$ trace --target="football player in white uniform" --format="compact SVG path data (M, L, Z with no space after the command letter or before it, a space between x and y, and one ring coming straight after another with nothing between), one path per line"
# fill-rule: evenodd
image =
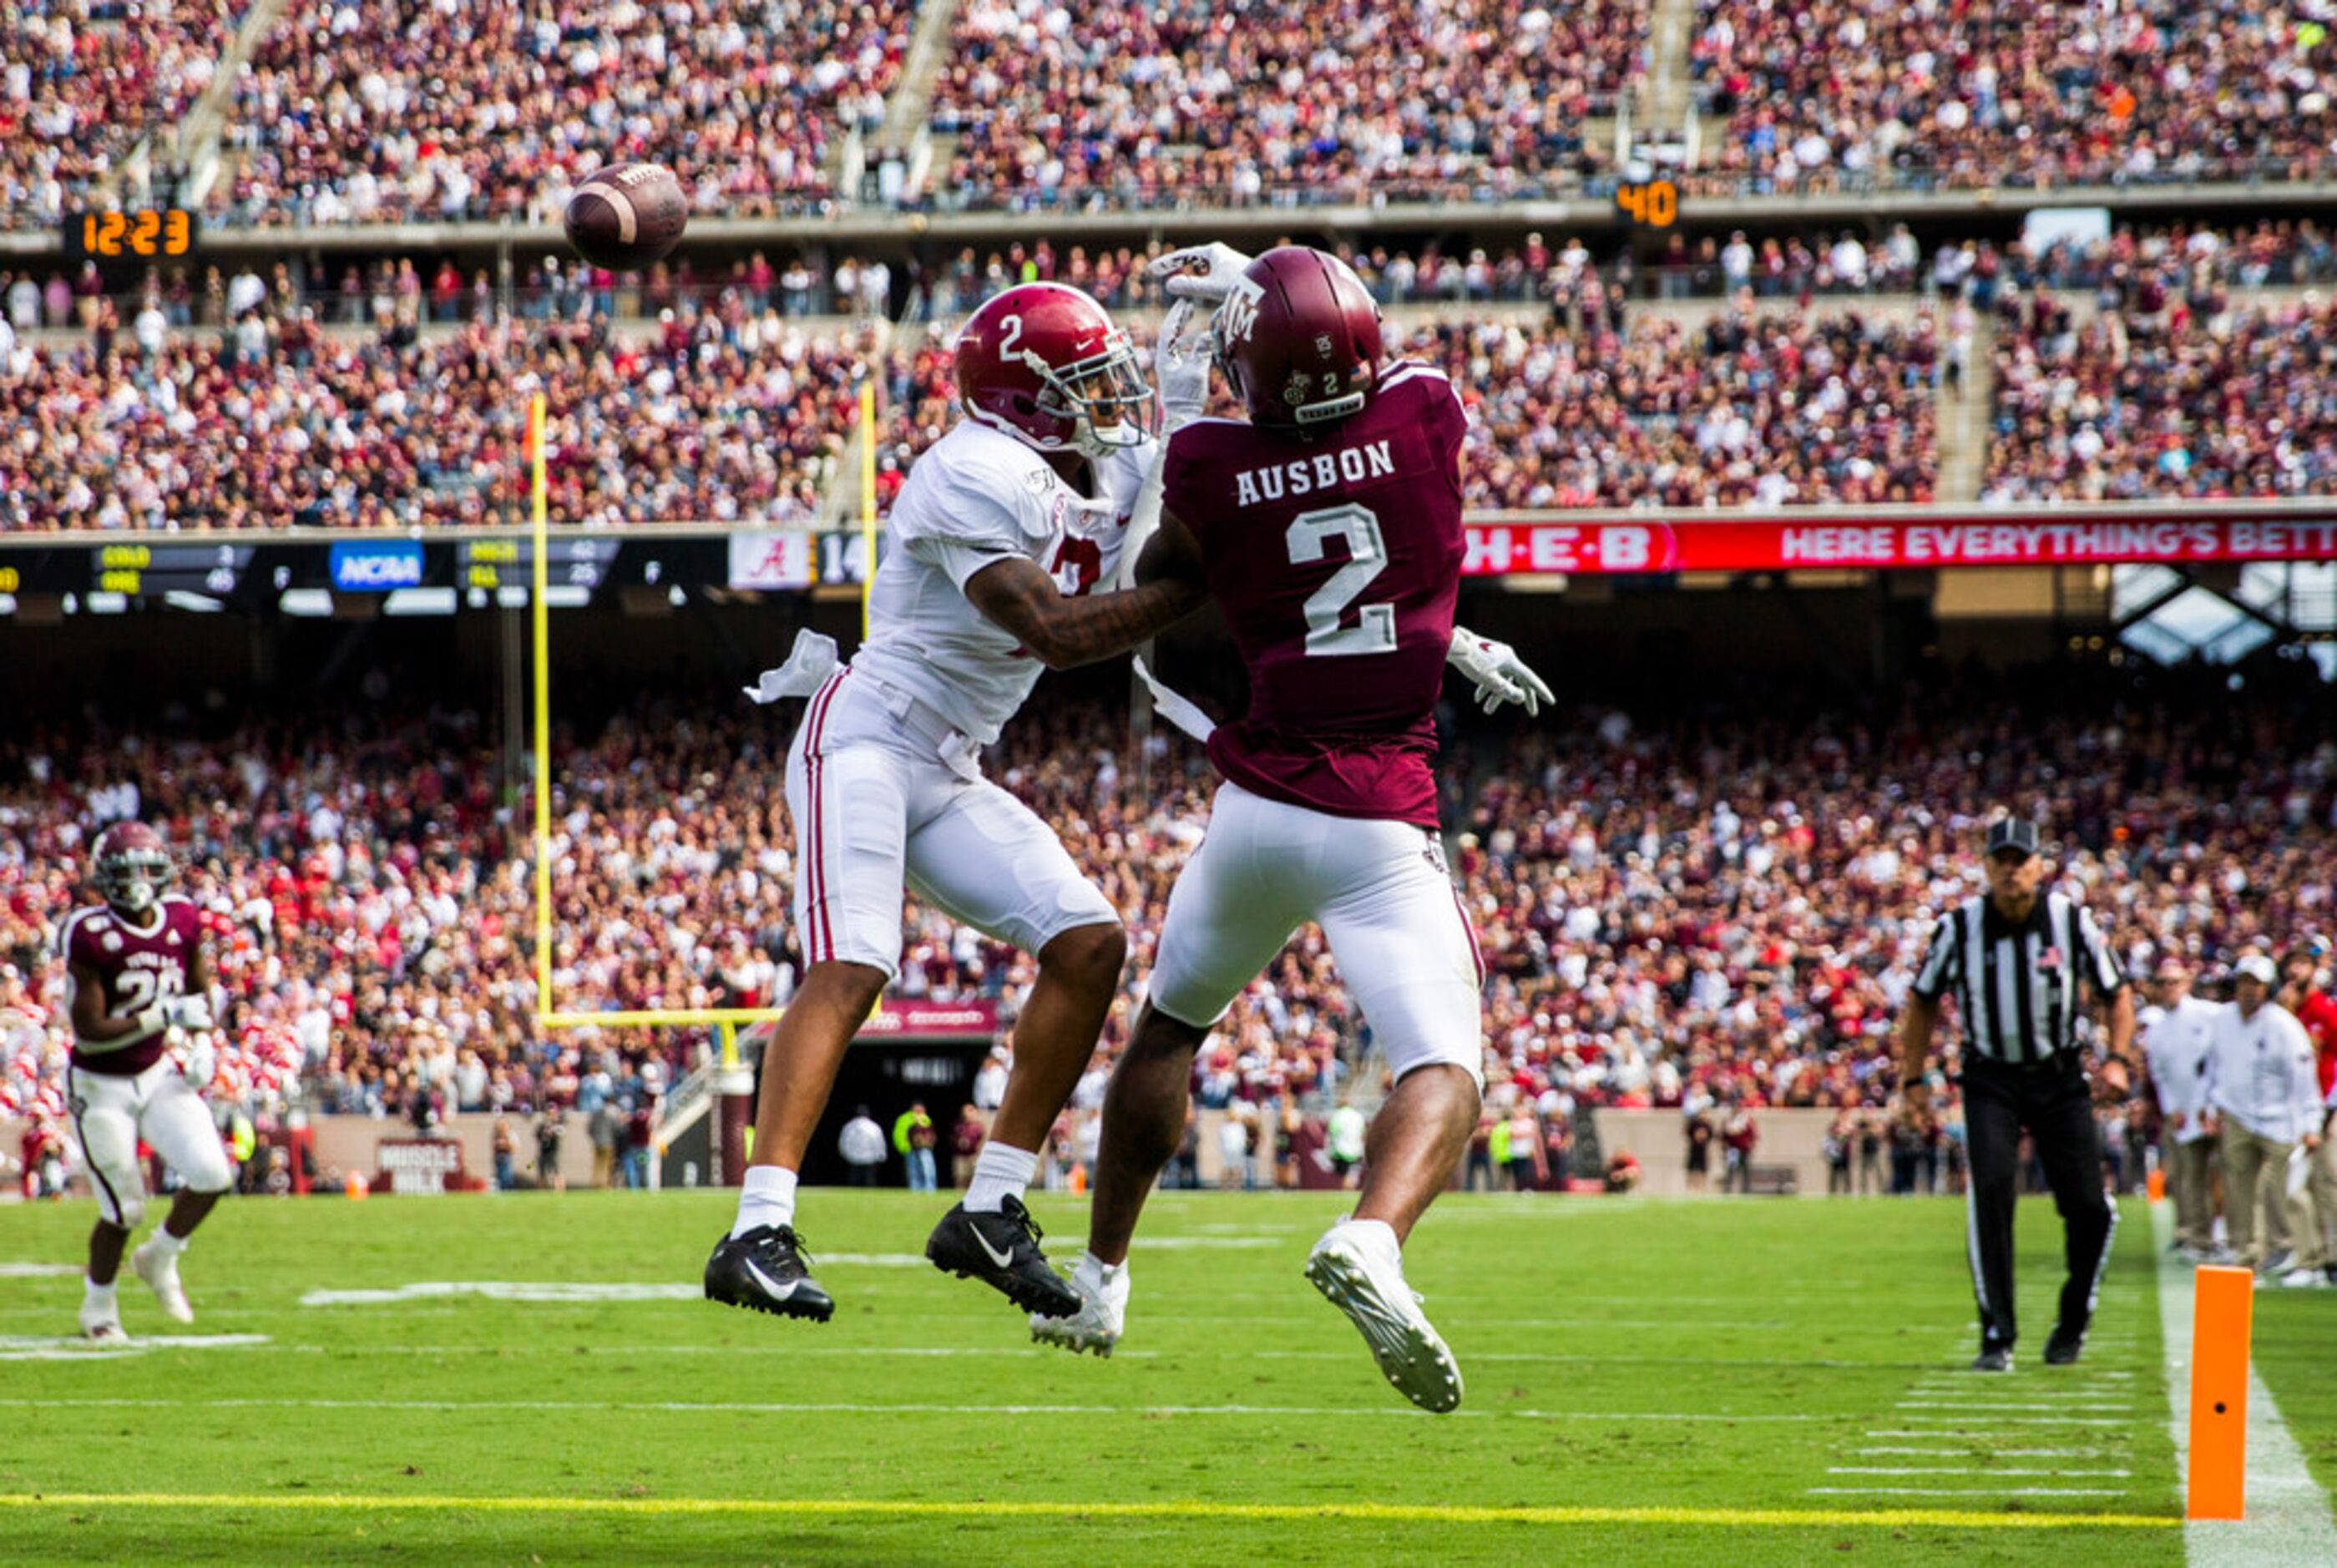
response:
M1050 1128L1089 1062L1121 974L1127 944L1117 913L1038 815L980 773L978 755L1026 700L1042 669L1082 664L1133 648L1200 605L1199 591L1180 581L1105 593L1155 452L1152 396L1128 337L1092 298L1061 284L1028 284L1005 290L975 310L955 345L955 371L964 418L916 463L891 513L891 544L871 587L871 635L846 666L829 640L809 632L751 696L810 698L789 751L786 789L798 844L796 909L807 972L766 1050L753 1153L732 1230L714 1248L703 1280L709 1299L780 1315L826 1320L834 1302L810 1274L794 1223L797 1171L846 1047L899 965L904 884L966 924L1037 955L1040 971L1016 1023L1013 1071L964 1200L933 1231L926 1255L942 1269L990 1283L1026 1310L1070 1313L1080 1300L1047 1262L1022 1199Z

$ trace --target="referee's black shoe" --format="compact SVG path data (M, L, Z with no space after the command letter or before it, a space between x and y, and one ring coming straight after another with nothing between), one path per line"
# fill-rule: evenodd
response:
M2008 1348L1984 1349L1971 1364L1971 1370L1978 1372L1995 1373L2009 1372L2013 1370L2013 1353Z
M2085 1336L2083 1329L2072 1330L2063 1327L2057 1327L2049 1339L2044 1355L2045 1363L2049 1366L2068 1366L2077 1363L2082 1351Z
M737 1237L725 1237L710 1254L704 1274L704 1295L710 1300L765 1313L825 1322L833 1316L834 1301L808 1272L809 1259L792 1226L760 1226Z
M1039 1246L1043 1233L1017 1197L1006 1196L998 1213L968 1211L962 1203L953 1207L931 1233L924 1251L937 1269L963 1278L977 1279L1001 1291L1019 1308L1048 1318L1068 1318L1077 1315L1085 1304L1068 1281L1051 1268Z

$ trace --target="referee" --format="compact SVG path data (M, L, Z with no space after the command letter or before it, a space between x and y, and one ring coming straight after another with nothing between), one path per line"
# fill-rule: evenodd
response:
M2074 1364L2080 1353L2117 1219L2104 1193L2101 1145L2079 1048L2080 984L2094 1003L2108 1003L2111 1053L2127 1055L2135 1027L2133 1001L2117 963L2085 909L2059 892L2039 893L2045 868L2035 823L2008 817L1991 824L1985 838L1986 896L1969 898L1941 918L1906 1005L1900 1039L1902 1083L1910 1115L1929 1110L1930 1091L1924 1076L1942 997L1954 995L1963 1038L1961 1077L1969 1155L1968 1249L1982 1332L1975 1371L2009 1371L2015 1340L2012 1240L2019 1132L2029 1131L2065 1228L2068 1273L2044 1357L2049 1366Z

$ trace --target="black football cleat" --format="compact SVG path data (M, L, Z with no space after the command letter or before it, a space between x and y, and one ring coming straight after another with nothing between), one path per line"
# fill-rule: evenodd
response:
M2085 1338L2083 1330L2073 1331L2058 1326L2049 1339L2044 1354L2044 1362L2049 1366L2068 1366L2076 1364L2080 1357Z
M1971 1364L1971 1371L1987 1373L2006 1373L2013 1370L2013 1358L2011 1351L2006 1348L1985 1349Z
M834 1313L834 1301L808 1272L809 1260L793 1227L760 1226L738 1237L725 1237L710 1254L704 1275L704 1293L708 1298L731 1306L781 1316L826 1322Z
M1020 1200L1009 1195L997 1214L969 1212L961 1202L946 1213L927 1240L926 1257L939 1269L961 1278L977 1279L1002 1293L1020 1309L1049 1318L1068 1318L1078 1314L1085 1304L1068 1281L1050 1266L1039 1245L1043 1233Z

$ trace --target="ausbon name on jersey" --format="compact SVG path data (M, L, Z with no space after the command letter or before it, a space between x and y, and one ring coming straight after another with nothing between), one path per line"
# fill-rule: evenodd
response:
M1170 437L1164 475L1164 508L1195 534L1209 590L1220 603L1250 679L1249 710L1240 720L1216 728L1208 750L1221 774L1259 795L1335 815L1393 819L1436 828L1433 710L1442 689L1464 548L1459 463L1467 416L1450 381L1430 367L1406 360L1388 367L1366 408L1309 438L1233 420L1197 420Z
M1070 596L1090 593L1116 569L1137 494L1157 447L1149 442L1091 460L1095 495L1084 497L1057 474L1046 456L1012 436L968 420L954 427L915 464L894 506L889 525L895 545L882 564L872 589L872 637L853 658L853 668L930 703L963 732L987 745L1026 700L1041 670L1040 662L965 599L964 583L987 565L1014 554L1035 561Z

